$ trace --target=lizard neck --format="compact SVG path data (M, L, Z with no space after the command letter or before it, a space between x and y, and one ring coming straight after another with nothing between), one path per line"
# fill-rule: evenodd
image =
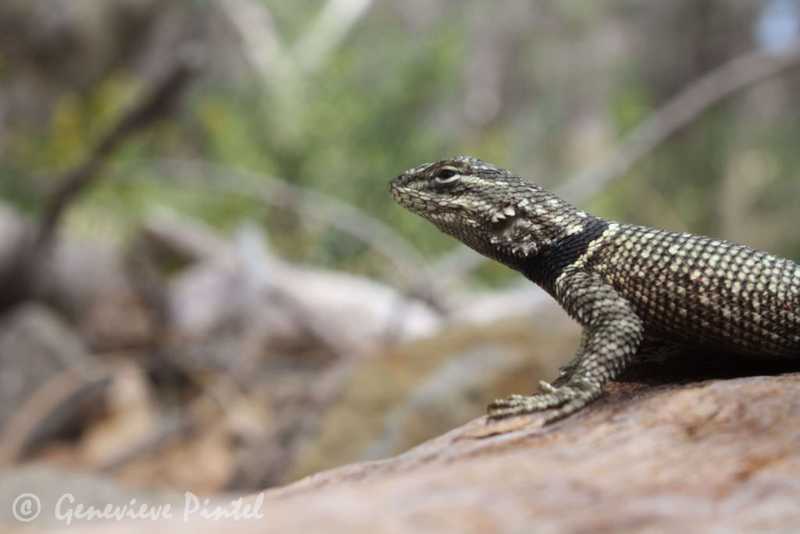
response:
M575 264L586 255L591 244L603 235L609 225L609 221L589 215L574 216L563 218L566 223L550 228L550 232L546 233L516 235L516 240L510 244L501 244L485 254L521 273L551 294L555 291L555 281L564 270ZM529 246L530 239L536 244L535 248Z
M531 184L524 195L519 195L506 204L494 206L492 221L481 226L479 231L462 231L457 237L477 251L502 263L520 272L533 281L549 290L558 274L585 254L591 242L598 238L608 228L608 222L579 210L572 205L546 190Z
M581 211L562 199L534 184L527 183L514 190L514 194L494 198L488 195L480 201L472 202L481 209L473 214L443 215L432 219L441 230L455 237L478 252L520 272L539 285L551 292L556 278L566 268L573 264L586 253L590 244L606 230L608 223L604 220Z
M592 243L599 239L609 227L609 221L596 217L590 217L585 220L581 231L560 237L538 254L524 258L515 268L532 281L553 295L555 288L555 281L566 269L576 264L582 259L586 257Z

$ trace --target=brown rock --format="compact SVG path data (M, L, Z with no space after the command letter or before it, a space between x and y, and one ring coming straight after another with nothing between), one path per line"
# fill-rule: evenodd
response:
M158 531L213 532L402 532L615 532L793 532L800 524L800 373L776 377L755 377L650 388L617 386L601 401L579 415L542 429L537 415L490 426L481 418L392 459L349 466L322 473L264 495L261 520L159 524ZM135 532L141 525L120 528L87 531Z

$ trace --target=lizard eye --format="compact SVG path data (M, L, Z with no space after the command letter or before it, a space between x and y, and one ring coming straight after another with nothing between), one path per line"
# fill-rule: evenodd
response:
M448 184L457 181L460 177L460 172L458 169L451 167L443 167L437 171L433 177L434 181L438 184Z

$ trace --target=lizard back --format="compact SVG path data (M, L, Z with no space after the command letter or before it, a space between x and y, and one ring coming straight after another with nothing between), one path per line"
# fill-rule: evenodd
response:
M800 355L800 266L794 262L746 246L702 236L668 231L633 225L610 223L606 231L589 246L585 255L573 265L599 275L631 302L644 322L648 336L668 339L690 346L720 347L747 354L787 356Z

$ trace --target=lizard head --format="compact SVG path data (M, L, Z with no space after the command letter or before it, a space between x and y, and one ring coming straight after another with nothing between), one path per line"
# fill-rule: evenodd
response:
M525 256L536 252L565 233L576 210L565 202L532 183L490 163L468 156L459 156L454 158L421 165L410 169L392 180L390 187L393 196L399 204L430 221L442 230L482 253L492 256Z
M454 225L466 227L484 228L501 222L514 215L509 207L513 204L515 191L524 195L532 186L505 170L473 157L459 156L454 158L421 165L407 171L392 181L391 190L396 201L411 211L426 218L446 231Z

